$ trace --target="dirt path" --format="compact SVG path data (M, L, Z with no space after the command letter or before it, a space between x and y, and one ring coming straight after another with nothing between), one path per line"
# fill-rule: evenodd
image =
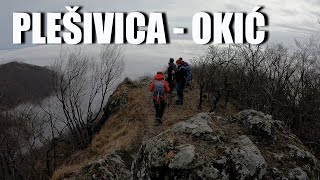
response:
M148 109L145 112L144 128L145 134L144 132L143 140L148 139L157 135L170 127L174 124L176 123L192 116L196 113L201 111L196 108L197 98L196 99L197 93L195 90L188 90L185 94L185 100L184 105L175 105L174 103L177 97L174 91L173 94L169 103L165 110L164 115L162 119L163 124L160 124L156 121L155 116L155 111L150 92L146 91L145 94L145 98L143 104L144 108Z

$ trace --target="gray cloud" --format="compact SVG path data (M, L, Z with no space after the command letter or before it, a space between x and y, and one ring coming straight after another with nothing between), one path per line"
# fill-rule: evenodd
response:
M314 34L320 32L313 29L311 29L307 27L301 27L293 25L285 24L277 24L278 27L286 29L287 31L291 31L295 32L295 31L308 34Z
M135 78L145 75L151 74L155 72L160 71L164 69L168 62L170 57L176 59L179 57L183 57L187 61L202 54L207 47L202 45L195 45L192 41L188 40L174 40L171 44L163 45L141 45L139 46L126 44L124 46L125 52L126 74L127 76ZM16 61L28 63L43 66L48 66L52 65L55 60L59 55L61 48L65 51L72 51L75 47L71 45L45 45L39 46L25 48L21 49L11 50L4 50L0 51L0 64L6 63L12 61ZM99 49L100 45L80 45L76 47L82 47L89 55L95 56L99 54Z
M320 1L318 0L306 0L308 1L312 4L318 6L320 6Z

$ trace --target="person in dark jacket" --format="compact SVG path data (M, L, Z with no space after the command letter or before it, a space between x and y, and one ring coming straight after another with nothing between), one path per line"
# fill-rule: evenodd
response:
M171 57L168 64L167 73L167 81L169 85L170 90L170 94L172 92L175 86L175 74L177 70L177 68L174 62L174 59L172 58Z
M164 113L167 97L166 93L170 93L170 89L167 82L164 80L164 76L162 72L157 72L153 81L150 85L149 89L153 94L152 93L152 97L154 104L154 106L156 110L156 120L160 123L162 123L161 119L162 119Z
M187 81L187 73L185 68L183 68L183 62L181 58L179 58L176 62L178 69L175 76L176 76L176 89L178 97L178 100L176 102L177 105L181 105L183 104L184 96L184 91Z

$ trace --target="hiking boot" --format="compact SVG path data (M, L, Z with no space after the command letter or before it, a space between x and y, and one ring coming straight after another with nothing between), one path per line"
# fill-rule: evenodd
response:
M162 121L160 117L157 117L156 119L159 124L162 124Z
M183 105L183 102L182 102L178 100L176 101L176 105Z

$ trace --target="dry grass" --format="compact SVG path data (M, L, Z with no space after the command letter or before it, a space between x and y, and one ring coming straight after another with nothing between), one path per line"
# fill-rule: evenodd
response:
M60 167L60 168L55 171L51 178L53 180L63 179L66 178L66 179L72 175L73 173L78 171L87 164L91 162L91 159L87 159L79 163L64 165Z
M158 134L178 122L193 116L197 113L202 112L209 111L209 109L204 103L204 107L200 110L197 108L198 102L198 90L194 88L189 89L185 94L185 101L183 106L171 104L169 106L165 111L162 126L156 123L154 110L150 96L147 90L150 81L144 80L140 82L137 82L133 85L122 85L114 94L114 96L128 96L128 101L123 109L118 113L110 117L101 130L93 139L91 144L88 148L73 155L70 162L62 167L53 174L52 179L61 179L78 170L86 164L102 156L109 154L114 151L120 149L126 150L132 154L137 153L143 139L149 138ZM235 111L236 108L229 106L226 111ZM173 102L174 102L177 97L173 97Z

